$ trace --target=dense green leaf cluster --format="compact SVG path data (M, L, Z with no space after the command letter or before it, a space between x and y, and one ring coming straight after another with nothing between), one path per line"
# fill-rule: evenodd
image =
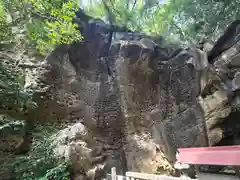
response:
M133 30L138 30L153 35L162 35L172 40L177 40L183 43L188 43L195 44L203 40L216 40L219 35L226 27L232 21L240 18L240 1L238 0L229 1L225 0L166 0L162 1L154 0L105 0L101 1L95 0L91 0L91 3L86 8L88 13L99 18L107 19L108 17L104 10L103 1L107 3L115 17L115 23L119 25L124 25Z
M31 22L27 25L29 37L37 43L37 48L41 51L39 52L45 53L54 48L58 45L63 44L69 44L75 41L81 41L82 39L81 33L78 29L78 25L73 23L73 18L78 8L77 4L72 0L66 2L60 1L52 1L48 2L43 0L30 0L32 9L31 13L37 17L33 18Z
M7 15L5 10L4 5L2 1L0 1L0 42L1 42L6 39L10 39L8 38L10 35L10 31L7 21Z
M78 9L78 4L73 0L66 1L54 0L47 1L41 0L0 0L0 17L1 15L0 24L4 28L10 28L11 35L12 35L11 39L13 39L20 34L28 35L32 43L36 43L36 46L39 51L44 54L54 49L58 45L63 44L67 44L71 43L75 41L81 41L82 37L77 25L73 23L73 18L75 15L75 13ZM1 37L6 38L10 35L6 30L2 30L0 36Z
M4 111L9 111L22 112L25 110L36 107L37 106L32 100L31 96L31 92L27 91L24 87L24 74L18 69L13 70L9 65L7 60L2 58L6 57L7 58L6 56L0 56L0 108Z
M213 1L205 0L169 0L170 4L173 11L174 16L173 23L178 25L181 29L184 36L180 39L190 42L196 43L203 40L216 40L220 33L222 33L225 28L233 21L240 18L240 11L238 7L240 6L240 1L238 0L229 1L225 0L211 0Z
M27 155L17 156L13 159L12 165L14 175L16 180L30 179L33 180L48 180L53 179L62 180L66 180L70 179L69 166L68 162L54 155L54 150L53 152L54 147L52 143L52 139L48 138L61 127L56 126L53 124L46 124L44 125L38 125L34 133L34 141L32 147L30 151Z

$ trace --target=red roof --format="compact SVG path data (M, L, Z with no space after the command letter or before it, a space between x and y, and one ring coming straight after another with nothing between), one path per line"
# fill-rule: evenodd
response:
M179 154L177 160L179 162L187 164L193 164L212 165L240 165L240 146L220 146L216 147L211 147L191 148L181 148L177 150L179 150Z

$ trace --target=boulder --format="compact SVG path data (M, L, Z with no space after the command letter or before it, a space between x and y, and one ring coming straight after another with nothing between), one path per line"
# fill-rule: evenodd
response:
M103 171L105 166L102 146L96 143L90 133L84 125L80 123L77 123L64 129L60 131L56 134L50 137L53 141L52 145L55 147L54 150L56 156L63 157L69 161L72 166L73 179L77 180L78 179L86 179L93 180L98 178L99 174L103 174Z

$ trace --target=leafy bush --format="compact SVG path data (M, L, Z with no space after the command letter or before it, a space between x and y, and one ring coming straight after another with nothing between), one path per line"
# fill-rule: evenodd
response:
M21 121L9 118L10 117L5 118L7 117L2 117L0 120L0 137L5 137L11 134L12 135L23 135L24 133L24 125L23 121Z
M203 40L216 40L229 23L230 24L233 20L238 20L240 17L240 0L233 0L231 1L223 0L171 0L106 0L102 1L96 0L91 0L91 3L85 8L90 15L100 18L105 19L109 16L104 9L103 2L107 4L111 10L115 24L124 25L133 30L138 30L153 35L162 35L166 38L188 44L195 44Z
M59 129L57 127L51 124L52 125L44 125L42 126L38 125L36 131L34 131L34 135L35 139L31 148L30 152L26 155L17 156L14 160L13 164L14 176L16 180L21 180L25 179L32 180L68 180L70 175L69 170L69 163L65 160L55 156L53 150L54 146L51 143L50 136Z
M10 34L10 32L7 22L7 15L5 10L4 7L3 3L0 0L0 42L5 39L9 39L8 38Z
M33 15L38 16L32 22L28 24L28 34L30 38L36 42L37 46L41 53L45 53L52 49L58 45L63 44L67 44L71 43L75 41L81 41L82 39L81 33L78 29L78 25L73 23L73 18L78 8L77 4L72 0L65 2L56 0L48 2L44 0L28 0L31 2L32 12Z
M66 2L58 0L52 0L48 1L42 0L11 0L7 1L3 0L0 0L0 24L1 28L0 33L0 38L6 39L9 35L6 30L9 27L11 27L11 42L20 34L24 36L26 43L27 41L25 35L29 35L28 36L30 40L30 44L35 44L37 49L43 54L45 54L54 49L57 45L64 44L68 44L77 41L81 41L82 39L81 33L78 28L78 25L73 23L73 18L75 15L75 13L78 9L78 4L73 0L69 0ZM2 29L6 29L3 32Z
M11 69L11 68L7 62L9 62L10 61L5 61L4 56L2 60L0 53L0 108L3 110L13 110L16 112L20 112L24 110L25 109L32 108L36 107L36 104L32 101L31 97L31 93L25 90L23 86L24 85L23 78L23 73L18 70L14 71L16 70Z

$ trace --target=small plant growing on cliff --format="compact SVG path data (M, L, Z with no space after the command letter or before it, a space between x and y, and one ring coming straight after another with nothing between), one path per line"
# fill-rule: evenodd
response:
M35 102L32 101L31 93L25 90L24 88L23 75L20 70L13 69L8 63L10 62L7 55L8 54L0 53L0 59L1 57L0 64L0 109L2 109L2 111L11 111L16 113L17 112L19 113L24 111L24 109L33 108L37 106ZM2 112L0 111L0 113L4 113Z
M5 11L3 2L0 1L0 41L2 41L2 40L7 38L10 34L10 32L7 22L7 16L6 11Z
M33 134L34 136L34 141L31 150L25 155L17 156L14 160L13 164L13 168L14 178L17 180L22 180L24 179L29 180L33 179L40 180L69 180L70 178L69 167L69 163L64 159L58 157L54 155L54 146L51 141L50 137L53 133L58 131L60 127L53 124L46 124L42 125L38 125Z

